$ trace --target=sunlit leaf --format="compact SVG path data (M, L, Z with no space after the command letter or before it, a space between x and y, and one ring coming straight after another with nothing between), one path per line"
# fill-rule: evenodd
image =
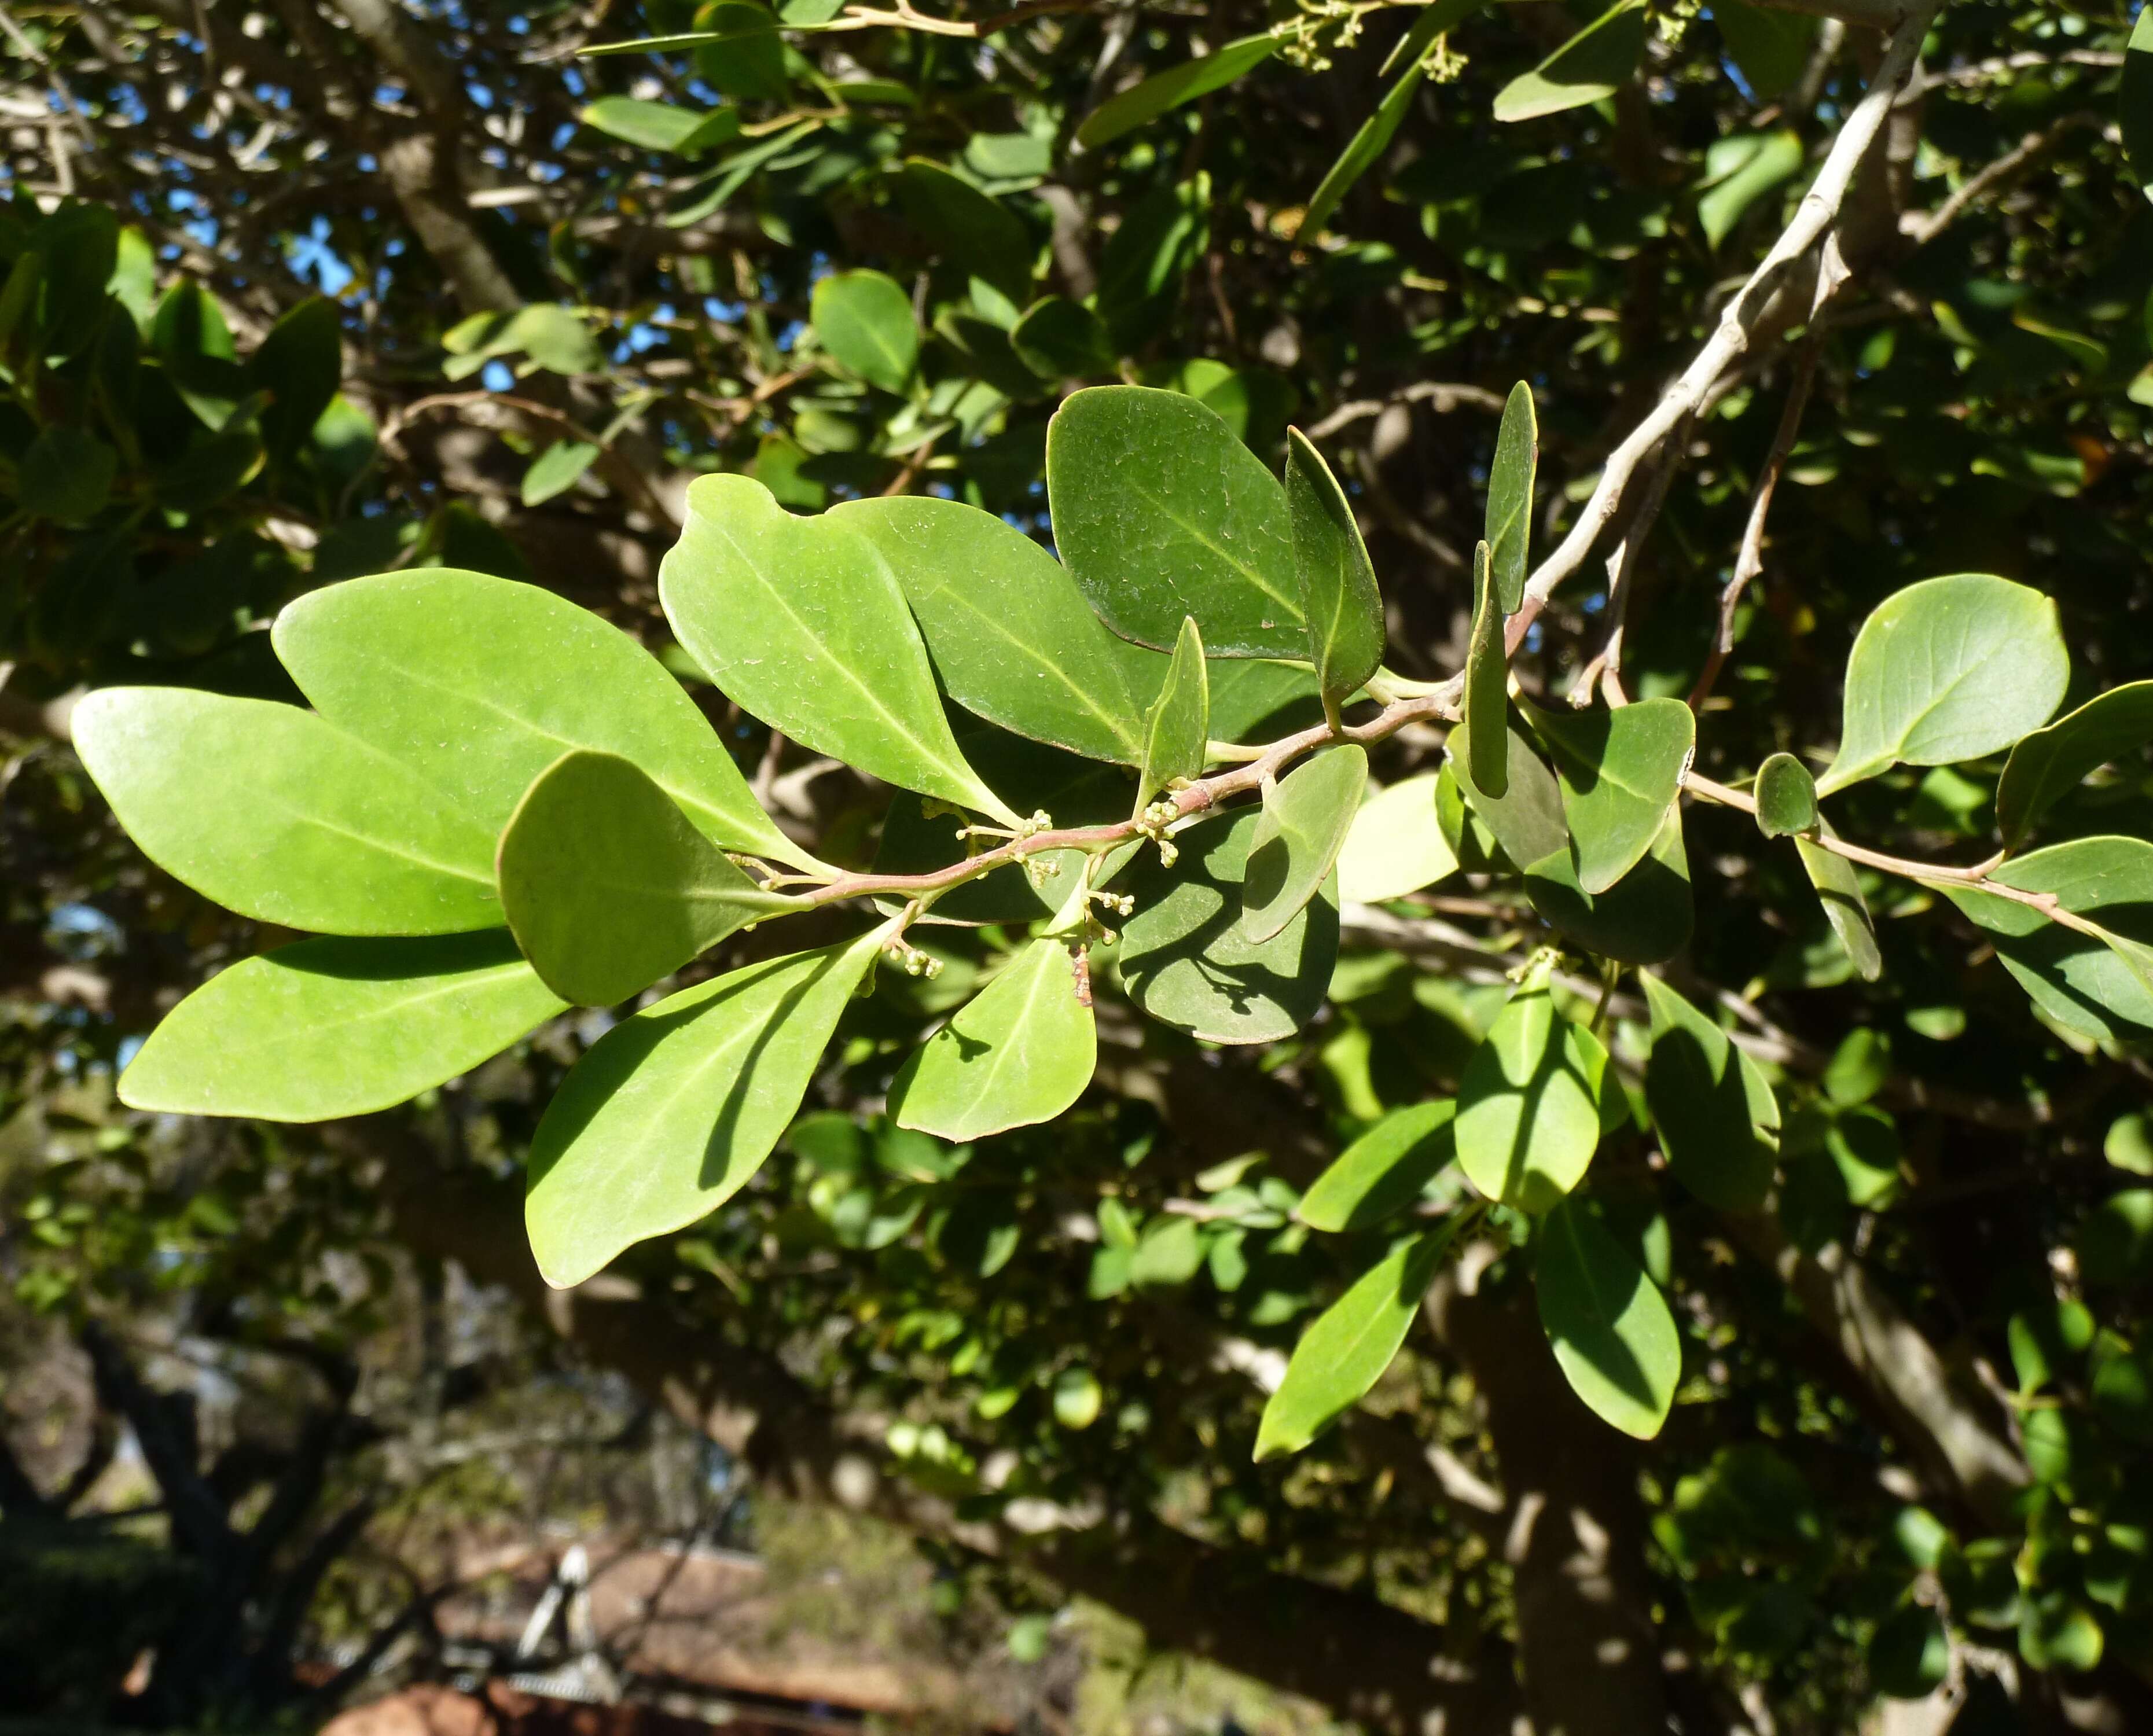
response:
M1646 973L1641 977L1651 1012L1652 1046L1646 1075L1646 1096L1662 1149L1677 1178L1704 1202L1724 1210L1752 1210L1761 1205L1772 1181L1776 1153L1761 1130L1777 1126L1780 1116L1769 1087L1722 1030L1659 978Z
M1457 1157L1454 1102L1439 1098L1395 1110L1350 1145L1312 1185L1295 1209L1295 1217L1319 1231L1345 1232L1372 1227L1406 1209L1421 1197L1429 1181Z
M1753 789L1759 827L1767 838L1809 832L1820 823L1815 778L1793 755L1782 752L1769 756L1759 768Z
M1341 899L1346 903L1377 903L1401 898L1433 884L1457 870L1458 858L1443 830L1437 805L1438 774L1428 773L1409 778L1376 794L1355 815L1337 862Z
M1881 975L1882 963L1872 919L1860 888L1858 873L1853 862L1804 836L1794 839L1801 862L1817 891L1828 923L1858 975L1865 980L1875 980ZM1835 836L1826 823L1819 821L1819 833L1824 838Z
M1350 503L1320 453L1298 430L1289 430L1285 484L1294 554L1309 631L1309 652L1326 695L1335 703L1346 700L1377 672L1386 641L1382 606L1372 568Z
M1244 887L1243 929L1250 941L1272 939L1329 882L1367 786L1366 751L1351 743L1321 751L1265 789L1257 826L1252 837Z
M1490 801L1499 802L1509 794L1509 745L1507 716L1508 672L1502 606L1492 575L1492 550L1484 540L1476 546L1474 559L1474 606L1461 705L1461 728L1468 731L1464 764L1470 787ZM1460 753L1453 731L1452 754L1456 761Z
M1529 387L1521 380L1511 389L1501 416L1494 457L1490 468L1486 504L1484 538L1489 546L1494 593L1504 616L1514 613L1522 606L1529 566L1529 547L1538 444L1537 414Z
M2045 810L2100 766L2132 756L2153 740L2153 681L2139 681L2108 690L2054 722L2023 737L2012 750L1997 789L1995 801L1998 828L2008 848L2016 848Z
M1511 81L1495 96L1492 114L1498 122L1515 122L1543 117L1605 99L1628 83L1643 53L1649 20L1642 0L1622 0L1562 44L1531 71Z
M1087 150L1095 149L1143 125L1171 109L1226 86L1269 59L1280 47L1280 39L1268 32L1228 43L1212 53L1189 60L1150 76L1102 104L1087 116L1076 134L1076 144Z
M1075 964L1068 948L1055 939L1035 940L907 1061L889 1089L890 1112L900 1125L958 1142L980 1138L1014 1128L1051 1121L1070 1107L1090 1082L1097 1060L1094 1012L1080 994Z
M1456 1134L1460 1167L1482 1195L1536 1214L1546 1211L1574 1188L1584 1173L1601 1135L1601 1099L1608 1057L1598 1040L1559 1014L1547 990L1543 987L1519 992L1504 1005L1467 1066L1459 1084Z
M878 271L856 270L827 276L816 285L810 314L817 333L827 351L853 374L888 392L902 393L916 364L919 351L919 334L910 296L893 279Z
M1139 809L1160 791L1192 781L1200 776L1206 757L1210 723L1205 649L1194 619L1184 619L1165 680L1147 719L1137 801Z
M1695 746L1695 716L1680 700L1661 697L1606 710L1529 710L1528 720L1552 751L1580 888L1596 898L1624 878L1652 849L1676 802Z
M1580 1201L1563 1201L1542 1222L1534 1279L1542 1326L1571 1388L1603 1422L1639 1439L1656 1437L1667 1416L1680 1377L1682 1342L1664 1297L1634 1259Z

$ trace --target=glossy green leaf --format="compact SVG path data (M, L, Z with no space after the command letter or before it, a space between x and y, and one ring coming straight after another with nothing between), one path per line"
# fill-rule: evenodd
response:
M2069 669L2053 601L2028 587L1984 574L1965 574L1921 581L1894 594L1869 615L1856 638L1848 664L1841 745L1833 764L1817 782L1823 796L1901 763L1923 766L1953 763L2003 751L2048 720L2062 700Z
M272 631L277 655L323 715L415 770L457 801L494 840L532 781L568 749L581 747L618 754L639 766L717 845L811 868L815 860L785 837L756 802L738 769L693 701L659 661L615 627L562 598L534 586L452 568L429 568L358 579L312 592L284 608Z
M1080 996L1074 960L1061 941L1043 938L1031 944L903 1064L889 1089L889 1108L898 1124L959 1143L1055 1119L1073 1104L1091 1081L1097 1056L1093 1009Z
M1265 790L1259 819L1251 839L1244 887L1243 932L1251 942L1263 942L1277 935L1329 882L1367 787L1367 754L1358 745L1346 744L1319 752Z
M1395 1359L1458 1224L1455 1217L1433 1230L1401 1242L1303 1331L1279 1387L1269 1397L1260 1421L1253 1457L1259 1462L1299 1451L1315 1439L1369 1392Z
M1376 794L1355 815L1338 859L1340 897L1346 903L1373 904L1402 898L1438 882L1456 870L1458 860L1442 827L1436 802L1439 775L1430 773L1408 778Z
M1312 241L1321 234L1346 195L1389 145L1409 111L1427 69L1421 53L1417 53L1365 120L1310 196L1297 233ZM1476 9L1480 0L1462 8L1453 0L1439 0L1436 12L1458 12ZM1423 33L1431 17L1425 13L1412 33L1426 44L1436 32Z
M1052 380L1088 378L1112 372L1116 357L1106 325L1091 308L1066 297L1045 297L1027 308L1009 334L1010 342L1019 359L1043 379Z
M1814 776L1794 756L1782 752L1769 756L1758 771L1754 787L1757 820L1761 832L1769 838L1809 832L1820 823Z
M247 916L321 933L370 935L448 934L499 926L501 918L491 880L492 834L410 769L316 715L295 706L178 688L104 688L85 697L73 715L74 746L123 826L146 856L199 893Z
M1336 889L1327 887L1273 939L1249 942L1240 925L1242 884L1259 816L1245 812L1213 817L1175 834L1178 860L1168 869L1152 857L1123 883L1136 907L1123 927L1118 966L1125 989L1144 1011L1164 1023L1213 1041L1234 1043L1270 1042L1290 1035L1320 1010L1337 955L1338 922Z
M1142 760L1145 710L1163 670L1160 660L1117 638L1093 614L1067 571L1037 543L1000 517L960 502L924 496L852 501L832 509L828 519L873 546L917 618L945 689L959 704L1004 728L1098 759L1133 765Z
M1100 104L1087 115L1076 134L1076 143L1086 150L1094 149L1149 123L1163 113L1225 87L1269 59L1280 46L1280 39L1268 32L1228 43L1213 53L1157 73Z
M1319 1231L1345 1232L1374 1227L1413 1205L1430 1181L1457 1157L1454 1102L1440 1098L1395 1110L1346 1148L1311 1188L1295 1209L1295 1218Z
M2114 943L2049 921L2027 906L1951 882L1932 882L1976 922L1996 934L1998 956L2031 997L2053 1016L2070 1028L2102 1040L2120 1041L2136 1035L2130 1027L2153 1026L2153 959L2145 949L2153 944L2153 843L2125 837L2094 836L2052 846L2006 862L1991 877L1995 882L2028 892L2053 893L2064 909L2094 922L2114 937Z
M1135 350L1158 328L1179 293L1180 285L1209 247L1211 182L1209 174L1201 171L1187 181L1156 186L1127 209L1100 255L1095 306L1117 344L1125 353Z
M1465 801L1515 864L1532 863L1556 853L1568 853L1567 832L1560 789L1555 776L1517 731L1505 725L1507 751L1504 794L1491 797L1474 780L1472 756L1474 753L1469 726L1463 723L1452 730L1447 745L1449 768Z
M810 318L824 347L844 368L873 385L890 393L902 393L918 361L921 341L911 298L893 278L873 270L855 270L827 276L815 286Z
M768 893L698 831L673 800L633 762L612 754L578 749L566 754L535 781L501 834L496 869L502 909L520 946L547 985L570 1003L606 1007L624 1001L741 927L799 906L796 899Z
M1514 613L1522 606L1529 566L1529 547L1537 460L1537 414L1529 387L1521 381L1514 386L1505 403L1490 470L1485 512L1485 540L1489 547L1494 591L1502 615Z
M1241 742L1273 739L1321 719L1317 679L1308 665L1265 659L1237 659L1214 661L1208 675L1214 739ZM1148 653L1152 665L1163 668L1158 653Z
M1995 801L1998 828L2007 847L2015 848L2045 810L2101 766L2135 753L2153 741L2153 681L2139 681L2108 690L2054 722L2024 736L2012 750L1997 789Z
M1584 1205L1565 1200L1543 1221L1535 1280L1541 1323L1571 1388L1603 1422L1639 1439L1656 1437L1671 1408L1681 1370L1681 1339L1664 1297L1636 1260Z
M1645 1080L1646 1096L1663 1152L1677 1178L1698 1198L1722 1210L1746 1211L1759 1208L1770 1188L1777 1153L1762 1130L1779 1125L1779 1110L1767 1082L1749 1067L1724 1031L1660 979L1647 973L1641 978L1651 1013L1652 1043Z
M527 1228L541 1274L557 1288L582 1283L633 1243L685 1227L720 1205L755 1173L793 1117L838 1019L880 946L879 930L837 945L750 965L678 993L613 1027L577 1064L548 1106L532 1141L526 1200Z
M689 155L720 147L738 135L742 124L741 111L736 106L696 111L660 102L621 96L607 96L587 104L578 116L583 123L608 135L642 148Z
M1658 697L1606 710L1528 710L1529 720L1552 751L1580 888L1596 898L1621 879L1651 851L1676 802L1695 748L1695 716L1682 700Z
M1636 965L1658 964L1677 955L1689 940L1694 921L1694 906L1681 812L1670 812L1648 853L1626 876L1601 893L1586 893L1579 880L1575 853L1566 847L1524 867L1524 885L1535 909L1577 944L1611 960Z
M1208 673L1204 644L1194 619L1184 619L1168 670L1147 720L1137 802L1139 812L1160 791L1199 777L1207 756L1209 722Z
M1649 20L1642 0L1621 0L1599 18L1563 43L1530 72L1513 80L1497 94L1492 109L1498 122L1517 122L1555 114L1607 98L1629 82L1644 51Z
M1196 619L1211 656L1306 657L1307 641L1285 496L1279 482L1216 414L1184 394L1139 387L1106 386L1082 389L1066 400L1049 425L1046 468L1058 551L1096 612L1119 635L1162 651L1173 644L1184 617Z
M589 470L600 454L600 447L588 442L566 439L555 441L536 458L527 471L521 484L520 494L525 507L538 506L572 488Z
M761 485L739 475L712 475L690 485L687 527L660 565L660 594L668 618L690 654L729 698L803 744L900 786L1015 823L1015 817L966 764L949 728L925 649L898 585L876 547L834 519L800 519L785 512Z
M1784 129L1718 141L1706 159L1709 184L1698 200L1698 215L1708 247L1717 249L1743 214L1757 201L1797 173L1804 165L1804 151L1799 135L1790 129Z
M1874 981L1881 975L1882 963L1872 919L1860 886L1858 873L1853 862L1804 836L1794 839L1803 866L1817 891L1829 925L1862 980ZM1818 828L1823 837L1836 836L1820 819Z
M1509 792L1507 710L1508 674L1504 616L1492 575L1492 550L1484 540L1476 546L1474 560L1474 607L1461 704L1461 727L1468 729L1466 766L1471 787L1487 797L1499 802ZM1469 730L1477 721L1482 728Z
M2153 16L2140 10L2127 43L2121 78L2120 100L2120 117L2125 155L2133 176L2149 198L2153 198Z
M1345 700L1375 673L1381 662L1386 636L1382 607L1374 573L1350 503L1319 451L1297 429L1290 429L1285 481L1294 554L1308 627L1308 649L1325 695L1335 703Z
M1465 1067L1458 1090L1456 1138L1461 1169L1484 1196L1535 1214L1545 1212L1570 1191L1585 1173L1601 1135L1601 1101L1608 1057L1596 1038L1559 1014L1546 988L1520 990L1504 1006Z
M392 1107L476 1067L565 1008L543 985L504 929L413 939L315 939L286 946L225 969L168 1013L120 1077L117 1091L124 1103L146 1111L306 1123L367 1113Z

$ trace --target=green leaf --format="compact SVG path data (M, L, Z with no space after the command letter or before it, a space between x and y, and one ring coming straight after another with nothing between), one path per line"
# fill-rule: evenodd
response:
M1817 782L1822 796L1901 763L1924 766L1954 763L2001 751L2047 720L2064 696L2069 667L2053 601L2029 588L1988 575L1964 574L1920 582L1896 593L1871 613L1857 636L1847 665L1842 742L1834 763Z
M1153 862L1132 875L1127 888L1137 906L1123 929L1119 967L1124 987L1145 1013L1209 1041L1234 1043L1275 1042L1303 1026L1321 1006L1337 954L1338 922L1335 889L1327 888L1275 938L1260 944L1248 941L1239 924L1242 883L1259 815L1246 812L1209 818L1174 835L1179 859L1171 869Z
M1552 751L1580 888L1596 897L1624 878L1652 850L1673 808L1696 746L1694 715L1677 699L1657 697L1606 710L1546 711L1528 707L1528 719Z
M834 519L799 519L784 512L761 484L739 475L710 475L690 485L687 527L660 565L660 599L682 644L727 696L802 743L892 782L1015 824L1016 817L965 763L951 734L922 641L898 585L876 547Z
M1143 125L1174 108L1196 99L1239 79L1275 53L1280 39L1267 33L1228 43L1216 51L1154 74L1100 104L1086 118L1076 134L1076 143L1085 150L1092 150Z
M2153 17L2141 9L2127 42L2120 90L2120 116L2125 155L2132 174L2148 198L2153 198Z
M1386 639L1382 607L1373 570L1349 501L1320 453L1298 429L1290 429L1285 483L1294 554L1308 627L1308 649L1326 697L1335 704L1346 700L1377 672Z
M1340 896L1345 903L1374 904L1402 898L1438 882L1456 870L1458 860L1441 827L1437 802L1438 773L1410 777L1379 792L1364 804L1354 817L1337 862Z
M1018 359L1043 379L1052 380L1087 378L1112 372L1116 357L1105 323L1089 307L1061 296L1044 298L1026 309L1008 336Z
M1417 54L1358 129L1311 196L1297 233L1311 242L1320 235L1347 193L1388 147L1410 109L1427 69L1423 59Z
M191 514L201 512L228 499L261 471L266 459L265 449L252 425L234 420L218 431L196 438L175 460L156 469L154 493L160 507Z
M156 1112L308 1123L381 1111L474 1068L565 1009L523 960L506 931L499 929L415 939L317 939L291 944L226 968L168 1013L120 1077L117 1093L130 1107Z
M743 100L781 100L788 94L790 82L786 69L784 44L773 13L755 0L720 0L720 3L702 7L696 14L701 40L694 50L696 70L719 93Z
M826 349L844 367L871 384L893 394L902 393L917 363L921 342L911 297L893 278L873 270L857 270L828 275L816 285L812 301L812 322Z
M1747 210L1767 193L1794 175L1802 166L1805 154L1799 135L1789 128L1718 141L1707 154L1708 186L1698 201L1699 218L1709 247L1716 250Z
M1186 182L1157 186L1127 210L1101 254L1095 305L1114 340L1125 353L1138 349L1163 320L1186 276L1209 246L1211 181L1208 173L1200 172Z
M1298 1451L1308 1445L1371 1390L1395 1359L1441 1260L1456 1235L1460 1219L1455 1216L1431 1232L1402 1241L1309 1326L1296 1346L1281 1382L1265 1404L1253 1455L1260 1462Z
M1808 62L1820 22L1816 18L1747 3L1745 0L1716 0L1712 13L1731 58L1759 101L1768 102L1784 94L1797 81Z
M613 1027L575 1066L547 1109L532 1140L526 1204L527 1226L540 1273L556 1288L582 1283L633 1243L685 1227L719 1207L755 1173L793 1117L836 1024L882 944L879 929L846 943L747 966L676 994Z
M1606 1052L1595 1037L1560 1015L1545 986L1519 991L1504 1006L1465 1067L1458 1090L1456 1138L1461 1168L1484 1196L1535 1214L1545 1212L1570 1192L1584 1173L1601 1136L1601 1100L1607 1062Z
M1469 725L1463 723L1451 730L1447 744L1449 764L1463 797L1514 863L1533 863L1556 853L1568 853L1567 832L1560 789L1555 776L1506 720L1504 729L1508 747L1504 795L1491 797L1475 781L1473 765L1474 749Z
M786 838L756 802L738 769L691 699L653 655L601 618L536 586L451 568L431 568L365 578L316 590L285 608L272 630L276 654L309 700L330 720L411 768L459 802L494 840L532 782L568 748L616 753L638 764L718 845L812 869L816 860Z
M1421 1197L1428 1183L1457 1156L1454 1102L1441 1099L1411 1105L1391 1112L1355 1142L1325 1171L1296 1206L1294 1216L1313 1229L1332 1233L1370 1229L1412 1206Z
M1143 757L1144 703L1164 670L1162 660L1113 636L1093 614L1070 574L1039 544L995 515L957 501L915 496L854 501L833 508L828 521L859 536L875 549L916 616L945 689L960 705L1004 728L1098 759L1135 766Z
M898 201L907 218L934 252L967 272L983 279L1021 305L1027 298L1036 249L1030 235L1015 213L941 165L922 157L906 160L898 178Z
M1204 644L1194 618L1184 618L1167 675L1148 718L1136 807L1139 813L1157 793L1173 784L1190 782L1200 776L1208 752L1209 713L1207 667Z
M1932 882L1977 923L1997 934L1997 951L2008 970L2043 1010L2072 1029L2104 1041L2121 1041L2132 1035L2124 1026L2153 1026L2153 990L2145 947L2153 941L2153 843L2125 837L2095 836L2052 846L2007 862L1990 876L1994 882L2028 892L2053 893L2064 910L2094 921L2111 939L2106 939L2049 922L2037 910L1960 883Z
M243 374L251 389L267 391L270 401L260 417L261 439L270 454L282 461L300 451L336 395L343 375L342 316L337 303L317 295L299 303L280 318L247 363Z
M1636 965L1660 963L1672 956L1688 943L1695 916L1680 811L1670 812L1647 856L1624 878L1599 894L1586 893L1580 882L1575 854L1568 846L1524 867L1524 887L1536 910L1578 944L1604 957Z
M694 111L660 102L608 95L588 104L578 115L583 123L604 134L640 148L688 155L720 146L738 135L743 120L737 107Z
M1468 758L1460 761L1453 732L1453 759L1463 766L1468 787L1490 801L1499 802L1509 794L1509 734L1506 715L1508 675L1503 613L1492 576L1492 550L1484 540L1476 546L1474 560L1474 609L1465 667L1460 727L1468 731ZM1476 721L1483 726L1476 731L1469 729Z
M1234 741L1270 739L1321 718L1317 680L1308 665L1264 659L1222 659L1209 674L1213 739ZM1158 664L1158 653L1149 653L1151 664Z
M579 748L565 755L535 781L502 832L496 862L501 901L515 938L545 984L572 1004L609 1007L627 1000L743 926L802 906L797 899L766 893L697 830L665 792L628 759Z
M1097 1060L1096 1022L1087 996L1082 996L1070 949L1057 939L1035 940L908 1060L890 1087L889 1109L899 1125L961 1142L1053 1120L1075 1103L1092 1079Z
M46 427L22 454L17 476L17 505L28 515L68 523L83 523L94 517L107 502L117 469L117 455L105 443L87 430L64 425Z
M2012 749L1997 789L1995 801L1998 828L2007 848L2016 848L2042 813L2098 767L2135 752L2153 740L2153 681L2139 681L2106 691L2051 724L2026 736Z
M1510 123L1542 117L1603 99L1629 82L1644 51L1648 19L1642 0L1622 0L1561 45L1530 72L1511 81L1495 96L1492 113L1496 121Z
M1491 572L1501 613L1507 617L1522 607L1529 565L1529 545L1537 456L1537 415L1529 387L1520 380L1511 390L1504 406L1490 471L1485 512L1485 539L1491 551Z
M1865 980L1875 981L1881 975L1882 964L1873 923L1861 890L1855 863L1803 836L1794 840L1803 865L1819 894L1827 921L1857 973ZM1827 823L1819 820L1818 826L1821 837L1835 837Z
M449 934L499 926L501 918L491 875L491 834L410 769L314 714L292 705L177 688L104 688L86 696L73 715L74 742L92 777L144 854L201 893L242 914L314 932L368 935Z
M1647 1100L1668 1164L1692 1194L1720 1210L1746 1211L1759 1208L1770 1188L1777 1153L1760 1130L1779 1125L1779 1111L1769 1086L1718 1026L1657 976L1641 975L1651 1015L1652 1042L1644 1083Z
M1867 1647L1867 1665L1871 1687L1881 1695L1901 1700L1921 1701L1942 1683L1950 1671L1952 1645L1937 1611L1925 1604L1909 1601L1902 1604L1879 1623Z
M1779 751L1768 757L1758 771L1754 787L1757 820L1760 830L1766 837L1789 836L1810 831L1820 824L1815 778L1793 755Z
M1120 636L1161 651L1173 644L1184 617L1196 619L1211 656L1304 657L1308 648L1286 501L1282 486L1214 412L1183 394L1142 387L1102 386L1077 391L1065 400L1049 425L1046 471L1058 551L1096 612Z
M521 496L525 507L537 507L572 488L592 466L602 449L589 442L564 439L555 441L535 459L526 472L521 486Z
M1367 785L1367 754L1358 745L1346 744L1316 753L1283 779L1265 787L1258 823L1252 835L1244 887L1243 931L1248 940L1259 943L1270 939L1308 905L1331 878Z
M1657 1436L1668 1413L1680 1376L1682 1344L1665 1299L1636 1260L1580 1203L1565 1200L1549 1214L1542 1225L1535 1280L1542 1326L1570 1387L1592 1411L1610 1425L1639 1439Z
M2153 1189L2136 1189L2114 1194L2089 1214L2075 1242L2076 1260L2086 1283L2098 1289L2131 1291L2153 1277Z

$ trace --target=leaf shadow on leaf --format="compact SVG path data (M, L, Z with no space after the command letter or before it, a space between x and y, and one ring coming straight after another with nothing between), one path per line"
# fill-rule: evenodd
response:
M1754 1133L1743 1072L1731 1046L1715 1058L1696 1032L1676 1025L1653 1037L1646 1076L1647 1098L1662 1131L1662 1144L1678 1179L1692 1192L1713 1205L1727 1209L1754 1209L1768 1190L1774 1166L1774 1152ZM1666 1136L1670 1122L1681 1130L1672 1141Z
M1532 1213L1546 1211L1565 1196L1544 1174L1529 1167L1533 1134L1540 1123L1541 1107L1559 1077L1565 1074L1589 1101L1596 1097L1596 1083L1571 1060L1570 1046L1559 1031L1544 1046L1532 1074L1523 1082L1509 1081L1511 1092L1524 1100L1503 1169L1502 1199Z
M1658 1409L1659 1399L1645 1370L1621 1336L1610 1330L1595 1343L1592 1359L1595 1371L1641 1408L1649 1411ZM1618 1296L1611 1297L1596 1292L1610 1322L1621 1319L1650 1280L1641 1269L1632 1266L1626 1275L1627 1288Z

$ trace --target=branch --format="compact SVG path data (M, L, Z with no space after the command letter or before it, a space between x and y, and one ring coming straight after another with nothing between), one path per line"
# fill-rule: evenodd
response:
M1899 25L1906 18L1906 8L1899 0L1759 0L1768 8L1888 31Z
M1916 250L1930 242L1969 206L2011 179L2069 132L2084 127L2105 126L2107 117L2092 111L2080 111L2063 117L2045 130L2028 133L2012 150L1991 162L1952 191L1933 212L1903 214L1901 228Z
M1499 415L1506 401L1502 395L1474 385L1441 382L1421 382L1408 386L1392 398L1352 400L1339 405L1305 431L1311 440L1327 437L1354 422L1377 416L1396 403L1429 402L1437 414L1447 414L1463 405Z

